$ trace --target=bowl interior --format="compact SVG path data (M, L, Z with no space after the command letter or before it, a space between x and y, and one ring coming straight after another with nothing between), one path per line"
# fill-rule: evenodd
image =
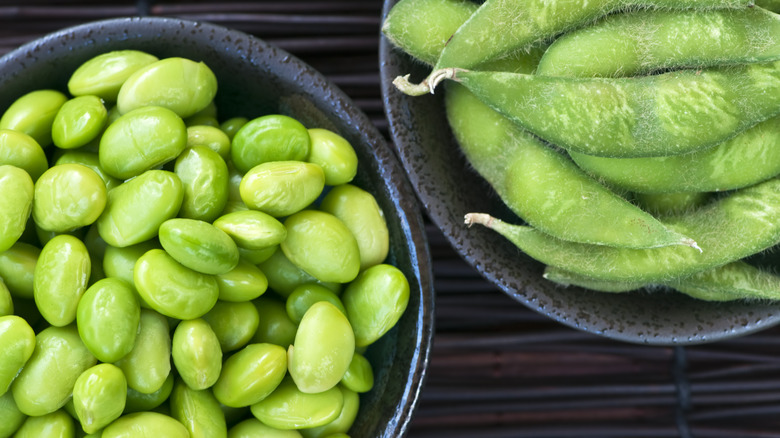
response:
M89 58L111 50L134 49L146 51L159 57L179 56L205 62L217 75L219 88L216 100L220 121L233 116L254 117L270 113L281 113L297 118L308 127L321 127L333 130L349 140L358 154L359 170L353 183L373 193L386 215L391 238L389 262L399 267L409 280L412 291L408 308L396 327L365 352L375 370L375 388L362 396L360 413L352 429L353 436L370 437L396 437L404 435L416 405L427 365L432 334L433 297L430 258L422 220L414 193L393 152L365 115L357 109L348 97L316 71L290 54L249 35L206 23L164 18L120 18L81 25L52 34L23 46L0 59L0 110L4 110L16 98L34 89L51 88L67 91L66 84L71 72Z
M430 218L440 229L458 253L483 276L519 302L568 326L623 341L659 345L683 345L709 342L746 334L780 323L780 303L753 302L713 303L696 300L677 293L645 293L613 294L599 293L575 287L560 288L542 278L543 265L522 253L508 241L484 227L467 228L463 222L464 214L471 212L486 212L515 224L519 221L501 201L489 185L468 165L450 131L444 110L442 93L417 97L410 97L398 91L391 83L396 76L411 74L412 83L420 82L431 70L412 58L383 38L380 49L382 92L392 140L411 182ZM383 16L398 0L385 0Z

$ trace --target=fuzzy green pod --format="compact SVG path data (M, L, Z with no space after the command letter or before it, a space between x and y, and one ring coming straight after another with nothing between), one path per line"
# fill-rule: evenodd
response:
M26 171L30 176L34 182L49 168L47 158L43 149L34 138L22 132L6 129L0 129L0 165L10 165L18 167Z
M91 270L91 259L85 244L77 238L66 234L62 234L55 237L45 244L39 255L34 274L34 298L41 315L52 325L60 327L68 325L76 319L78 305L88 286Z
M138 69L122 84L117 97L117 103L120 113L125 114L133 110L147 106L159 106L164 107L172 111L182 118L188 117L206 108L213 100L217 92L217 78L206 64L179 57L171 57L156 61Z
M244 407L252 405L268 397L279 385L287 372L287 354L283 347L276 345L264 343L257 343L248 345L229 357L224 363L222 373L213 388L213 392L219 402L229 407Z
M322 301L314 304L306 311L299 325L294 342L288 349L288 370L299 391L306 393L321 393L336 386L341 380L349 367L355 350L355 336L347 318L338 308L329 302Z
M141 307L133 289L125 280L117 278L104 278L92 284L86 291L78 302L76 317L77 325L80 336L85 345L98 360L108 363L113 363L130 353L134 346L140 322Z
M0 316L0 344L3 348L0 352L0 395L5 394L21 369L23 368L32 355L35 347L35 333L28 323L21 317L14 315Z
M125 80L137 70L158 60L156 56L137 50L117 50L98 55L81 64L72 74L67 84L68 90L73 96L94 95L111 102L115 102L120 89Z
M68 99L61 91L44 89L29 92L16 99L5 111L0 118L0 129L8 129L18 131L29 135L41 146L45 148L52 144L52 125L58 111Z
M96 433L122 415L126 403L127 389L127 381L121 369L111 363L100 363L83 372L76 381L73 390L73 402L77 417L83 430L88 434Z
M63 327L50 326L38 333L34 352L11 386L13 396L20 411L31 416L39 416L54 412L65 406L71 396L74 385L81 373L95 365L97 360L83 344L74 325Z
M0 192L4 194L0 203L0 252L7 250L13 246L23 234L32 210L33 204L34 188L33 181L29 174L21 168L11 165L0 165Z
M222 351L219 339L209 324L200 318L180 322L174 331L172 339L172 359L178 373L182 380L191 388L195 390L210 388L218 379L222 369Z

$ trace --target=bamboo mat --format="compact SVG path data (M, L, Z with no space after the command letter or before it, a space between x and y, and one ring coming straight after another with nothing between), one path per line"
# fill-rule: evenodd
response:
M508 437L556 438L665 437L729 438L780 437L780 328L713 344L683 348L651 347L621 343L570 329L525 308L493 287L457 256L437 229L429 223L427 231L432 254L436 294L436 334L425 386L408 435L413 438ZM378 50L381 0L198 1L54 1L28 0L14 4L0 1L0 54L54 30L92 20L133 15L169 16L211 22L256 35L283 48L312 65L343 89L386 136L388 132L380 95Z

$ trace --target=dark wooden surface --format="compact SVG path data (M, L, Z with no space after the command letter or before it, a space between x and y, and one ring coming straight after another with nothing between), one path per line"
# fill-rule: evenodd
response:
M433 260L436 296L436 334L426 384L410 430L410 437L531 437L535 438L590 437L780 437L780 329L772 329L735 340L685 348L651 347L621 343L567 328L523 307L483 279L452 250L438 230L428 224L428 234ZM0 54L51 31L87 21L113 17L139 15L169 16L208 21L256 35L287 50L315 67L345 91L386 136L387 130L380 93L378 49L382 2L378 0L192 1L52 1L28 0L24 2L0 1Z

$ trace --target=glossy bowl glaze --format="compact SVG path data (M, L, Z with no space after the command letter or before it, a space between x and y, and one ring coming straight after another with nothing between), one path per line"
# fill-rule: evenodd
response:
M351 432L354 437L398 437L404 435L417 404L428 361L433 331L433 299L431 266L424 226L415 195L403 171L388 144L365 116L344 93L316 71L290 54L250 35L206 23L164 18L119 18L76 26L40 38L0 58L0 109L4 110L17 97L34 89L51 88L67 91L66 84L71 72L83 62L101 53L121 49L143 50L159 57L179 56L205 62L217 76L219 87L216 99L220 120L235 116L253 117L270 113L282 113L296 118L308 126L332 129L350 141L359 156L359 171L353 183L374 194L385 214L390 232L391 246L388 262L398 266L406 275L411 285L411 296L407 310L397 326L369 348L366 354L374 367L375 385L372 391L362 395L360 412Z
M493 190L466 162L448 126L441 92L431 95L411 97L399 92L391 83L399 75L411 74L411 82L416 83L426 77L430 69L401 51L383 37L380 48L380 66L383 98L393 144L415 190L430 218L440 229L457 252L484 277L511 297L532 309L571 327L623 341L657 345L680 345L705 343L747 334L770 327L780 322L780 303L752 302L714 303L695 300L681 294L640 292L624 294L599 293L575 287L561 288L541 278L545 266L526 255L496 233L480 226L468 228L464 225L464 214L471 212L485 212L513 223L520 222L500 200ZM383 17L398 0L385 0Z

